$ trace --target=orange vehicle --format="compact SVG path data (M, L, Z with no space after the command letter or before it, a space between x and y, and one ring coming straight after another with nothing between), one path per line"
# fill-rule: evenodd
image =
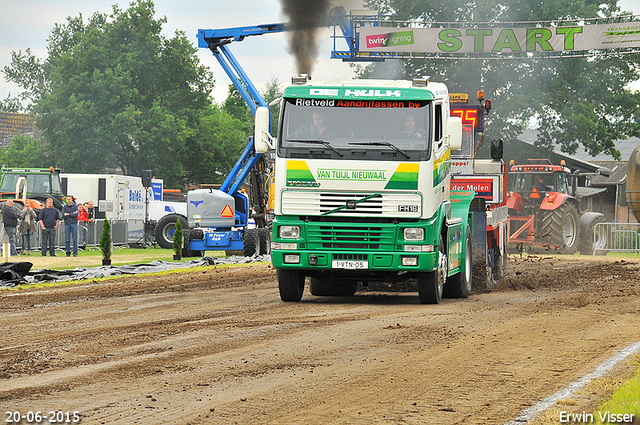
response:
M51 167L47 168L3 168L0 172L0 200L13 199L22 204L21 198L31 200L33 209L39 209L36 204L43 205L48 197L52 198L54 202L54 207L61 211L64 201L64 196L61 189L60 176L60 171ZM24 190L26 195L20 195L21 190ZM21 188L20 184L24 184L24 189Z
M512 160L510 171L514 176L513 186L508 194L507 203L509 214L509 248L521 251L528 249L537 251L542 250L553 250L563 254L574 254L579 250L582 255L591 255L601 242L594 233L596 224L605 220L603 214L595 212L581 213L580 204L574 195L576 188L569 183L570 171L563 161L558 165L553 165L549 159L529 159L525 165L514 165Z

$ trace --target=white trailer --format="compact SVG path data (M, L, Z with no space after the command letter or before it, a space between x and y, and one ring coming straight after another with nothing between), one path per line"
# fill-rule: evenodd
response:
M106 218L110 220L145 220L145 189L142 185L141 177L136 177L108 174L73 174L61 173L61 177L63 192L67 195L71 195L79 202L93 201L97 218Z
M127 221L128 225L127 240L132 243L142 240L144 236L144 223L147 218L153 227L159 222L163 225L163 229L157 229L152 233L163 248L170 248L163 234L172 231L179 216L183 217L186 223L187 203L183 202L163 201L163 179L152 179L150 188L144 188L141 177L110 174L80 174L60 173L63 193L72 195L79 202L93 201L97 219L106 218L110 220L120 220ZM149 202L144 204L147 196Z

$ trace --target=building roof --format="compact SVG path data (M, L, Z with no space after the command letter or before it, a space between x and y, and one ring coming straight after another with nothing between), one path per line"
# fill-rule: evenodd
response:
M591 161L596 165L611 170L610 174L608 176L602 174L593 176L591 179L591 186L600 186L617 185L626 183L628 160L622 161L606 160L598 161Z
M601 153L595 156L592 156L586 152L583 146L579 147L576 153L570 155L561 151L559 144L553 150L554 153L567 159L568 165L572 168L581 168L583 171L597 173L590 180L592 186L604 186L622 184L626 182L627 167L627 163L633 151L640 143L640 139L636 137L632 137L627 139L620 139L615 142L615 146L621 155L621 161L614 160L611 156ZM534 130L525 130L517 139L525 143L532 144L537 140L537 132Z
M612 161L616 159L606 154L602 153L592 157L581 144L575 153L570 155L561 151L560 147L558 144L553 150L556 154L573 158L582 161L590 162L597 161ZM632 152L640 144L640 139L636 137L631 137L627 139L620 139L615 141L615 146L621 155L621 160L626 161L630 158ZM533 130L524 130L516 139L532 144L537 140L537 131Z

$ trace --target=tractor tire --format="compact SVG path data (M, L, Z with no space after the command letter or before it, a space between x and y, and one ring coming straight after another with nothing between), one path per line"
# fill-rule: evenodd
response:
M607 244L607 233L605 228L601 226L596 227L596 224L605 222L604 217L598 217L591 223L583 236L580 240L579 250L581 255L602 255L606 255L606 251L605 248Z
M257 251L259 249L258 232L259 229L255 228L250 229L246 229L243 238L244 245L243 254L246 257L252 257Z
M304 290L305 276L300 270L281 269L277 269L277 278L281 300L287 302L296 302L301 300Z
M258 228L259 254L262 255L269 255L271 251L271 228Z
M340 281L332 277L322 279L313 277L309 278L309 292L315 296L353 296L357 290L357 282L353 281Z
M443 238L440 236L438 251L439 255L437 269L429 272L418 273L417 283L419 299L421 304L439 304L441 300L446 281L446 277L448 268L447 263L447 257L445 251Z
M465 270L452 276L451 278L447 279L446 285L444 287L443 296L449 298L466 298L471 294L472 286L472 251L471 230L469 226L467 226L467 233L465 245L465 253L464 262Z
M579 244L579 223L577 211L573 205L565 203L553 211L547 211L543 213L541 227L540 237L544 240L546 244L559 246L558 253L571 255L577 252Z
M160 247L166 249L173 249L173 236L175 229L175 225L178 219L180 219L182 223L183 229L188 229L188 224L185 218L177 214L169 214L160 218L157 223L155 229L155 239Z

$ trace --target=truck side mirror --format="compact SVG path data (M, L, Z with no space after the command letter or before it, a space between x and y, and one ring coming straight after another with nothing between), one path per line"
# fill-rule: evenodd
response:
M503 140L501 139L492 139L491 144L491 158L494 160L501 160L503 157Z
M447 119L447 134L449 146L450 150L457 150L461 149L462 143L462 119L457 116L452 116Z
M257 153L264 153L268 151L268 149L274 147L271 141L272 138L269 132L270 122L270 111L268 107L262 106L256 107L254 127L254 148Z

